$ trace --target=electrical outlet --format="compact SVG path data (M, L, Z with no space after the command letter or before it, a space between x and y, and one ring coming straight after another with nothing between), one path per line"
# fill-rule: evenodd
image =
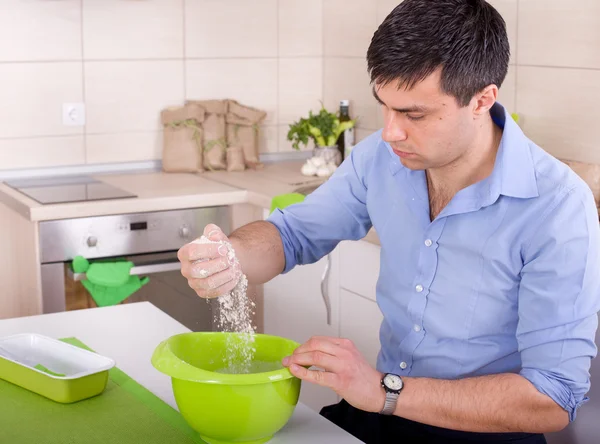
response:
M85 126L85 103L63 103L63 125L68 126Z

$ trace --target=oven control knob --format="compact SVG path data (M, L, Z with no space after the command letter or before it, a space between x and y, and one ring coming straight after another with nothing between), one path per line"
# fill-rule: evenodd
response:
M180 237L184 238L188 238L190 235L190 229L186 226L182 226L179 231Z
M87 243L88 247L92 248L97 246L98 240L95 236L90 236L89 238L88 236Z

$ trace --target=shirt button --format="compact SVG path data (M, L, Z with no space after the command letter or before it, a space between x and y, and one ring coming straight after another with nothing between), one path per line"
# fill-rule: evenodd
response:
M433 242L429 239L425 240L425 244L428 248L429 247L431 246Z
M421 326L415 324L413 327L413 330L416 332L420 332L421 330Z
M405 362L401 362L399 366L400 366L401 369L406 369L407 367L407 363Z
M418 293L420 293L424 290L423 286L419 284L419 286L418 284L415 288Z

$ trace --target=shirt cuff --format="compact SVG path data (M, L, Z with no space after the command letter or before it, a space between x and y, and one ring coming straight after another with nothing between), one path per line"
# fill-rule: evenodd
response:
M527 368L521 370L520 375L529 380L535 386L537 390L551 398L569 414L569 418L572 423L576 417L576 412L579 407L587 402L589 398L585 397L579 401L577 401L571 389L562 381L560 377L553 376L546 372L540 370Z
M275 209L273 213L267 218L267 222L269 222L275 226L279 232L282 242L284 251L285 261L285 266L282 274L285 274L292 270L297 264L295 256L293 247L285 235L282 227L285 227L284 214L280 209Z

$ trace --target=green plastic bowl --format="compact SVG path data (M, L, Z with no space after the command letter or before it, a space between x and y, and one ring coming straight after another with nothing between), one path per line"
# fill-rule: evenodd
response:
M200 332L176 335L162 342L156 349L152 358L152 364L158 370L171 377L175 399L181 413L190 426L198 432L203 440L210 444L246 443L251 444L265 443L286 424L292 415L299 398L301 381L293 376L288 369L282 367L281 360L292 353L300 345L291 340L274 336L257 334L254 341L256 366L262 367L258 373L242 374L219 373L215 371L227 367L226 342L240 340L236 333L216 333Z

